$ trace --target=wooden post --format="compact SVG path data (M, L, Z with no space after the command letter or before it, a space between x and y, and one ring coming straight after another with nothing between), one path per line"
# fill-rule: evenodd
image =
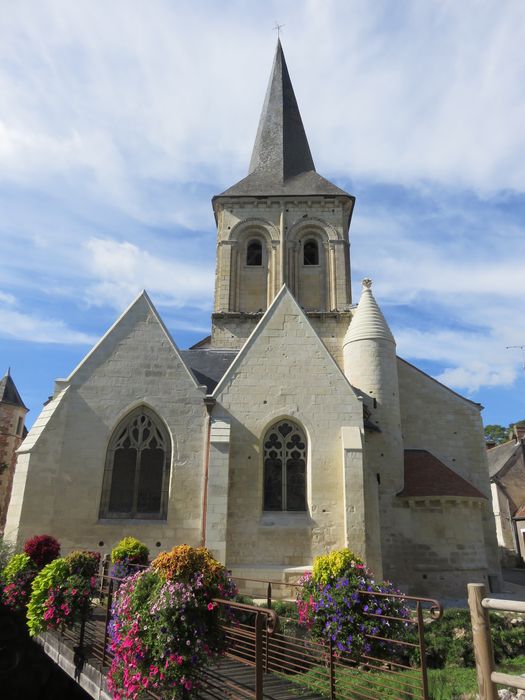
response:
M491 675L494 670L494 659L490 625L489 612L482 605L482 601L486 594L485 586L481 584L468 584L468 599L471 617L478 686L480 700L499 700L496 686L491 679Z

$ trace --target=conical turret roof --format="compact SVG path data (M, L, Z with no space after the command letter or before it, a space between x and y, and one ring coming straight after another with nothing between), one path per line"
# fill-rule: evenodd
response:
M359 303L352 319L345 337L343 345L360 340L387 340L391 342L395 345L395 340L383 314L380 309L372 293L371 287L372 283L370 279L364 279L363 284L362 291Z
M6 403L27 409L22 400L8 368L7 374L0 380L0 403Z
M315 172L315 167L288 71L281 42L278 40L272 71L263 106L249 168L248 176L218 196L316 195L351 196Z

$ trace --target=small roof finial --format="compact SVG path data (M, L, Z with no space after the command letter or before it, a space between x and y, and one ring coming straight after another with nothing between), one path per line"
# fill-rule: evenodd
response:
M363 288L368 289L370 289L372 286L372 280L369 278L365 278L362 280L362 284Z
M274 28L273 29L277 31L278 35L278 41L280 38L280 33L281 29L286 25L282 24L279 24L276 20Z

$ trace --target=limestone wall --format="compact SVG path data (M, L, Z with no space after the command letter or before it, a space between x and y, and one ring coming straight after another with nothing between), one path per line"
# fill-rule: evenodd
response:
M401 421L405 448L416 448L425 449L431 452L450 468L472 484L487 498L487 506L480 511L481 525L479 536L483 538L489 574L500 577L499 559L493 513L490 507L490 487L485 443L479 405L467 400L399 358L398 366L401 406Z
M9 504L17 459L16 451L21 444L24 425L24 419L27 412L26 408L16 405L5 403L0 403L0 535L3 532Z
M158 541L162 550L181 543L198 544L200 539L206 412L201 391L180 360L170 339L147 301L142 296L63 385L69 387L61 396L59 405L42 429L37 423L26 440L23 469L27 472L24 488L20 483L18 501L23 500L19 514L19 540L43 531L50 532L63 543L64 549L82 546L107 552L124 535L133 535L146 542L154 553ZM147 405L165 422L172 439L172 457L167 521L98 519L107 445L113 430L128 412L139 405ZM14 509L10 527L16 526L16 514Z
M265 319L257 335L232 367L229 374L217 387L214 419L223 420L230 424L231 438L229 458L228 517L226 559L230 567L288 567L309 565L314 556L345 545L343 462L341 436L341 428L348 425L362 427L362 407L343 375L318 338L291 296L287 294L270 318ZM307 493L308 513L263 512L263 459L261 442L266 431L274 422L285 416L302 426L308 437Z

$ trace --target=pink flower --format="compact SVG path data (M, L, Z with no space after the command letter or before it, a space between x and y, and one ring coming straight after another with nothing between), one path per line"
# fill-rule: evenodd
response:
M214 608L215 607L213 603L211 602L209 603L208 603L207 607L209 611L212 611Z

